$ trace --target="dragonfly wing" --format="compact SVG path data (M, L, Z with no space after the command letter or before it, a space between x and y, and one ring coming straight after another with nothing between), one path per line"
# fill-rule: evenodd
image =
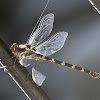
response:
M46 77L47 76L45 76L38 71L33 68L32 69L32 78L35 83L39 86L41 86L44 81ZM25 67L29 67L27 66L31 65L31 60L34 60L30 57L24 57L24 56L20 59L19 60L20 64L24 66Z
M32 31L30 38L29 38L27 43L33 47L37 46L40 42L41 42L51 33L53 26L54 18L54 14L50 13L50 14L45 15L41 20L38 26L38 27L34 33Z
M42 54L43 55L48 56L60 50L63 46L68 35L68 33L66 32L60 32L55 34L46 41L39 45L34 49L36 49L36 53Z
M32 77L34 82L39 86L41 86L44 81L46 77L47 76L45 76L38 71L33 68L32 69Z
M31 60L34 60L32 58L28 58L24 56L22 56L19 60L20 64L24 66L25 67L29 67L27 66L31 65Z

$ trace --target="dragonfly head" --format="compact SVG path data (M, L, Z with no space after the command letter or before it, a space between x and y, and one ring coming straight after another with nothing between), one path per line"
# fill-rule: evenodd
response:
M11 52L12 50L13 55L16 49L17 47L18 49L18 47L17 43L13 43L13 44L10 48Z

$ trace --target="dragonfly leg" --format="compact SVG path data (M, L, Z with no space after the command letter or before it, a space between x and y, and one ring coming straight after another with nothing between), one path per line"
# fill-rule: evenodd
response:
M16 57L12 65L13 68L16 62L17 58L17 57Z
M5 68L8 66L4 66L2 62L1 61L5 60L9 60L14 58L15 57L15 58L14 62L8 67L13 67L14 66L17 59L18 58L14 56L13 56L9 58L1 58L0 61L0 66L1 64L0 68L4 68L4 72L9 71Z
M9 58L0 58L0 61L13 59L13 58L17 56L13 56ZM10 66L14 66L17 59L16 57L15 60L13 64ZM1 64L1 63L0 62L0 64Z
M32 68L28 67L29 71L27 72L29 72L26 77L26 82L27 80L31 74L31 69Z
M0 61L5 60L9 60L15 57L16 56L13 56L9 58L0 58Z
M27 81L30 75L31 75L30 71L27 75L25 80Z
M15 57L16 56L13 56L9 58L0 58L0 66L1 64L0 69L3 68L5 73L7 71L9 71L5 68L8 66L4 66L2 62L1 61L5 60L9 60ZM15 60L14 63L9 67L11 67L15 64Z

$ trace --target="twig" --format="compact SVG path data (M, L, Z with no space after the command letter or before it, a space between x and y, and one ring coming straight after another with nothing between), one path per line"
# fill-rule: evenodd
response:
M27 77L29 73L26 69L26 68L22 66L18 63L16 62L13 67L11 67L14 61L14 58L6 60L2 60L2 65L3 63L2 67L3 65L6 69L6 70L11 77L20 88L22 90L29 100L50 100L48 96L46 94L41 88L42 87L37 86L33 81L31 77L31 75L29 75L28 79ZM0 58L11 58L13 56L11 52L8 47L0 37ZM5 67L6 66L8 67Z
M100 0L89 0L90 2L97 11L100 15Z

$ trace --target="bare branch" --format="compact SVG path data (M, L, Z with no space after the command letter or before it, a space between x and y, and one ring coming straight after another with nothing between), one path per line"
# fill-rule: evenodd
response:
M100 0L89 0L90 2L97 11L100 15Z

